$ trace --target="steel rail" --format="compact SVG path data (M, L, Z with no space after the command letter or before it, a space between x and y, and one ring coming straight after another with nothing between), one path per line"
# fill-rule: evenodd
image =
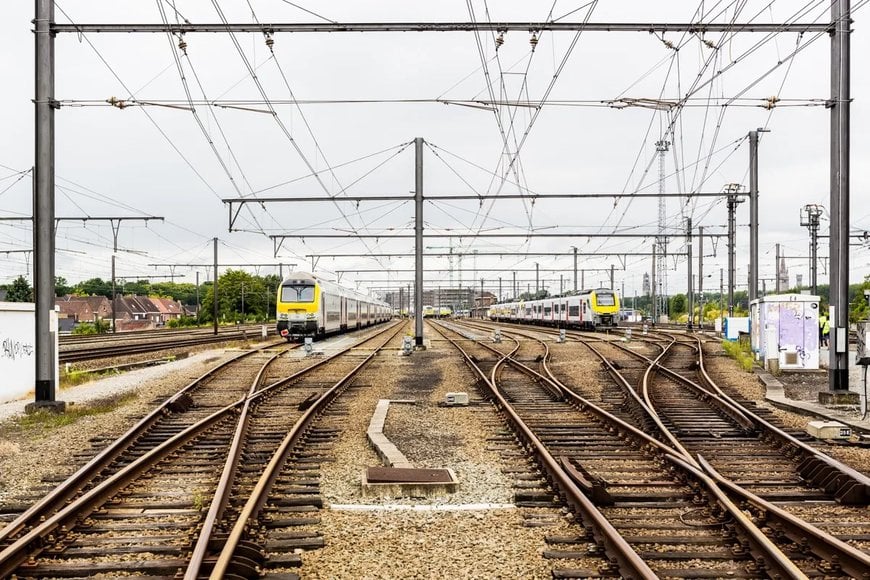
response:
M771 514L777 523L781 525L787 536L800 545L805 545L817 556L838 565L845 562L848 567L848 572L866 574L870 557L827 533L744 489L720 475L699 454L697 462L688 462L686 457L677 454L675 450L623 421L579 396L557 379L549 368L545 357L543 367L550 378L561 386L566 395L575 399L582 408L592 409L601 416L622 424L620 428L629 430L665 455L669 461L694 474L703 476L702 480L710 490L715 488L717 497L722 493L722 489L756 506L766 514ZM751 525L749 539L757 549L766 549L770 542L759 530L756 534L757 526L750 521L740 509L732 505L736 511L731 514L742 525L747 524ZM627 351L648 360L648 358L632 351ZM775 555L774 560L780 564L779 556ZM804 577L802 572L798 571L799 577ZM715 485L711 488L709 478ZM788 567L794 573L795 568ZM762 536L767 541L762 542Z
M59 353L59 362L79 362L112 357L146 353L172 349L243 340L248 338L245 332L234 334L225 334L201 336L184 339L166 340L155 342L119 345L115 346L111 345L67 350Z
M534 449L548 475L559 487L565 495L567 503L592 527L593 535L609 556L616 560L622 577L653 579L658 577L581 490L572 478L546 448L502 395L495 384L487 377L470 356L457 342L441 332L442 336L461 352L465 361L486 386L495 399L495 403L504 411L518 434L522 436ZM501 356L502 361L510 357L482 343L478 343ZM450 329L439 322L438 326Z
M796 564L781 551L751 520L727 495L711 477L702 471L699 462L688 462L686 457L669 454L665 456L667 460L681 467L687 472L692 473L696 479L702 483L721 506L722 505L743 531L753 553L760 572L767 573L773 578L787 578L807 580L807 575L798 568Z
M274 355L261 369L253 381L241 411L236 428L219 481L192 553L185 576L189 580L195 580L198 576L207 552L208 543L211 539L213 531L223 514L225 509L229 502L232 482L237 472L243 449L243 441L247 432L250 419L250 412L253 398L261 383L267 367L280 355Z
M163 402L69 477L0 530L0 542L6 541L21 533L26 527L36 525L39 520L47 519L50 513L59 510L65 505L114 460L129 448L133 443L150 430L166 415L185 411L193 402L192 394L204 381L238 360L252 355L276 344L269 344L236 355L210 369Z
M254 392L253 386L245 404L242 413L221 477L199 536L192 552L191 560L185 573L187 577L195 577L201 573L208 550L208 546L214 526L221 518L229 500L230 486L237 472L243 434L246 430L250 417L248 413L251 403L274 390L297 380L304 375L333 361L337 358L357 347L357 342L325 358L320 359L312 365L298 371L287 377L278 380ZM368 338L361 342L372 339Z
M157 462L197 437L202 435L221 421L231 416L246 401L244 397L218 410L168 439L136 459L92 488L40 523L0 552L0 577L5 577L13 573L18 566L30 557L34 548L42 549L44 539L56 530L69 528L99 507L107 498L112 496L149 469Z
M785 510L730 481L716 471L703 456L698 455L698 460L704 470L718 485L744 502L752 505L763 514L766 521L777 532L781 532L799 546L808 546L815 554L820 555L830 562L834 562L849 575L856 578L866 577L870 568L870 555L796 517Z
M609 342L615 347L647 362L650 366L648 370L653 369L689 387L703 400L715 407L730 418L747 433L757 432L757 426L747 415L742 407L726 400L718 394L711 392L688 378L664 366L659 362L667 354L663 352L656 360L651 359L640 353L633 351L622 345L615 342ZM678 343L674 335L673 342L668 345L668 349L673 346L686 343ZM666 333L660 333L666 336L672 336ZM602 354L596 353L602 358ZM646 389L646 383L643 388Z
M832 493L839 502L847 504L870 504L870 477L850 467L794 437L747 409L745 414L784 444L807 456L798 468L798 472L809 481L824 488L828 493ZM722 398L743 409L741 405L721 389L712 379L707 372L704 363L702 346L699 338L695 337L698 342L696 347L699 357L699 369L703 378Z
M768 569L772 568L777 577L800 579L805 579L806 575L743 513L741 509L730 500L707 474L702 471L700 464L683 452L688 453L662 424L664 433L672 442L677 441L677 446L671 448L640 431L576 394L554 376L547 363L548 358L544 356L543 366L550 379L560 385L565 393L574 399L582 407L593 408L600 412L599 416L611 422L616 422L620 428L631 427L630 431L663 452L666 459L680 467L707 488L708 492L716 501L734 520L740 528L764 567ZM663 349L657 360L663 357L673 343Z
M382 334L386 334L391 330L396 329L387 339L345 376L321 395L301 416L279 445L257 482L231 530L210 574L210 578L217 580L225 577L243 537L255 520L268 498L268 494L287 459L288 454L299 441L317 415L342 393L359 371L373 359L383 348L386 344L396 336L404 325L402 321L386 328Z
M18 523L14 532L19 533L28 520L39 518L40 522L0 553L0 577L10 574L25 560L30 556L29 551L34 544L41 547L42 539L59 528L64 528L80 520L85 512L93 511L107 498L116 493L156 463L232 414L247 403L249 399L257 397L335 358L324 359L288 378L277 381L262 389L255 390L267 368L281 353L270 358L260 369L248 394L195 423L151 449L74 500L67 501L87 484L85 468L90 472L102 470L118 455L124 451L122 444L134 434L136 439L148 430L138 428L150 418L164 414L182 405L186 407L193 403L189 391L196 385L234 361L258 352L261 348L245 352L214 367L169 399L113 444L45 498L10 524L3 532ZM48 499L57 511L49 516L48 506L42 506ZM78 484L74 489L60 491L73 480ZM98 458L115 449L108 459L97 463ZM350 351L351 346L341 352Z

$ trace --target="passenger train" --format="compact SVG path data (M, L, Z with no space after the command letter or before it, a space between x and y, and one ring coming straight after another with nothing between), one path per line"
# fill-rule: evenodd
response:
M617 326L617 322L620 303L617 293L612 290L602 288L591 290L584 290L575 295L555 297L535 300L494 304L489 309L489 316L491 320L502 322L519 322L569 328L581 328L592 329Z
M387 321L392 317L392 309L387 303L320 278L313 274L298 272L291 274L283 280L278 290L276 314L278 334L289 341L306 337L318 337L362 328Z

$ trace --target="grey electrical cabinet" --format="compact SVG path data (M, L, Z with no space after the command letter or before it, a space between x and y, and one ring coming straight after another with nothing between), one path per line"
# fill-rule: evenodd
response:
M864 366L870 365L870 321L857 322L857 341L856 364Z

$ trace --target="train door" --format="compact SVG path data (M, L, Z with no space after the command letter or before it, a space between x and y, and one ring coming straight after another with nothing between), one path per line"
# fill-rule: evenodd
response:
M341 296L340 299L340 328L342 332L347 330L347 301L346 297Z

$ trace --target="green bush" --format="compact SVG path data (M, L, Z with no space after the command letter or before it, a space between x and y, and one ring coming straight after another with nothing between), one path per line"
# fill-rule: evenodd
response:
M196 317L186 316L182 316L174 319L169 319L166 324L168 328L176 328L198 326L199 323Z
M754 356L749 345L742 345L738 342L734 342L725 340L722 343L723 349L731 358L735 359L741 368L747 372L751 372L754 364Z
M95 335L99 333L95 325L91 323L79 323L73 328L72 333L74 335Z

